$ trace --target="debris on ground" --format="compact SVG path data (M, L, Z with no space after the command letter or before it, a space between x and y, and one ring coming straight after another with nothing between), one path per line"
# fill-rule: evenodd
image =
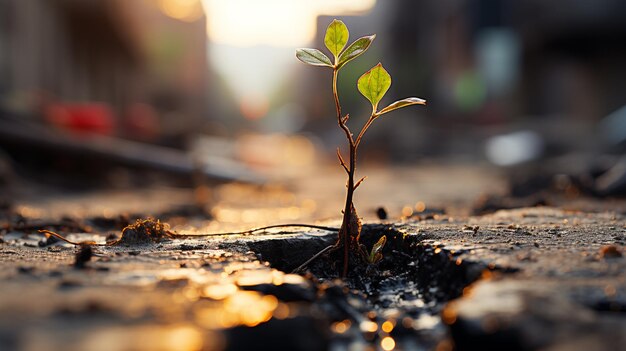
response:
M77 252L75 256L74 267L80 269L82 269L86 267L86 263L90 261L93 255L93 252L92 245L87 244L83 244L79 246L79 250Z
M161 220L150 218L145 219L139 219L133 224L129 225L123 229L121 237L115 244L128 245L133 245L153 243L157 243L168 238L172 238L174 233L171 231L169 225L160 221Z

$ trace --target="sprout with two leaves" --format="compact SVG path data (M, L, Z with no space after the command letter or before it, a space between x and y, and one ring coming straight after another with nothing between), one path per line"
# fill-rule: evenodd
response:
M371 103L372 111L369 117L355 138L347 124L349 117L348 113L343 116L337 89L337 80L339 70L350 61L364 53L373 42L375 35L361 37L346 47L349 37L349 31L343 22L335 19L328 27L324 39L325 45L332 54L334 59L332 60L322 52L316 49L304 48L296 50L296 57L301 61L310 65L327 67L332 69L332 88L338 124L345 134L348 142L349 157L346 163L339 148L337 148L337 155L341 165L348 175L347 190L342 224L340 228L338 240L333 248L344 250L343 276L347 276L350 253L355 253L367 262L373 263L381 260L380 252L385 241L379 241L368 255L359 243L361 228L361 223L353 204L353 194L366 177L355 181L357 150L364 135L373 122L383 115L397 109L412 105L425 105L425 100L414 97L406 98L392 103L382 109L378 109L379 103L391 85L391 77L380 63L372 68L358 79L357 86L360 93Z

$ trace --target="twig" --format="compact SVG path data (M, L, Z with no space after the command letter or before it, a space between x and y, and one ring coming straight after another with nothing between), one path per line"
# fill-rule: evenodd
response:
M339 147L337 149L337 155L341 165L348 174L349 172L349 170L341 154Z
M38 230L39 233L43 233L54 237L58 239L68 243L76 246L87 245L103 246L107 246L110 244L98 244L94 242L75 242L68 239L59 234L56 233L48 230Z
M363 177L358 181L355 183L354 189L356 190L361 183L368 177L366 176Z
M309 264L322 255L328 251L336 246L337 245L329 245L310 258L291 272L296 274L298 273L302 270Z
M171 233L169 237L180 238L193 238L202 237L219 236L240 235L251 234L257 232L275 228L286 228L290 227L309 228L323 230L333 232L338 232L340 228L315 225L290 223L290 224L273 225L255 228L244 231L234 232L206 233L200 234L183 234ZM75 242L65 238L61 235L48 230L39 230L38 232L56 237L56 238L73 245L78 246L88 244L98 246L111 246L118 242L104 244L100 244L93 242Z
M268 229L281 228L287 228L291 227L302 228L307 228L323 230L328 231L338 231L340 228L324 226L304 224L290 223L288 224L271 225L269 226L259 227L243 231L233 232L210 233L196 234L173 234L173 236L178 237L184 237L188 238L199 237L219 236L240 235L251 234L256 232L263 231Z

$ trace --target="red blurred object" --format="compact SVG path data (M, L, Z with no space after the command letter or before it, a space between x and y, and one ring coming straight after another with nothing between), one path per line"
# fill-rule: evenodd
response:
M115 128L115 118L111 109L107 104L101 103L76 103L72 104L62 103L51 103L44 110L45 119L50 123L65 130L81 133L92 133L106 135L112 134Z
M135 139L146 141L150 141L155 139L159 136L160 130L160 125L156 110L150 105L142 103L133 103L127 108L125 122L126 131Z

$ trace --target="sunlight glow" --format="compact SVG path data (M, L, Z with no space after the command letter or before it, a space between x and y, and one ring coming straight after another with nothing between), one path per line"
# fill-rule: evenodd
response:
M288 67L295 64L294 48L310 45L315 38L318 28L318 17L322 15L336 16L365 14L375 6L376 0L236 0L202 0L206 17L207 33L210 44L209 51L209 58L217 75L223 79L237 102L240 115L249 120L259 120L272 113L272 96L283 84L289 72ZM194 0L160 0L168 3Z
M207 34L212 42L236 46L268 45L278 47L289 47L303 45L312 41L316 33L317 17L321 15L352 15L361 14L372 9L377 0L267 0L263 1L253 0L204 0L207 16Z
M182 21L191 22L198 20L204 14L201 0L158 0L158 6L161 11L168 16L172 18L177 19Z

